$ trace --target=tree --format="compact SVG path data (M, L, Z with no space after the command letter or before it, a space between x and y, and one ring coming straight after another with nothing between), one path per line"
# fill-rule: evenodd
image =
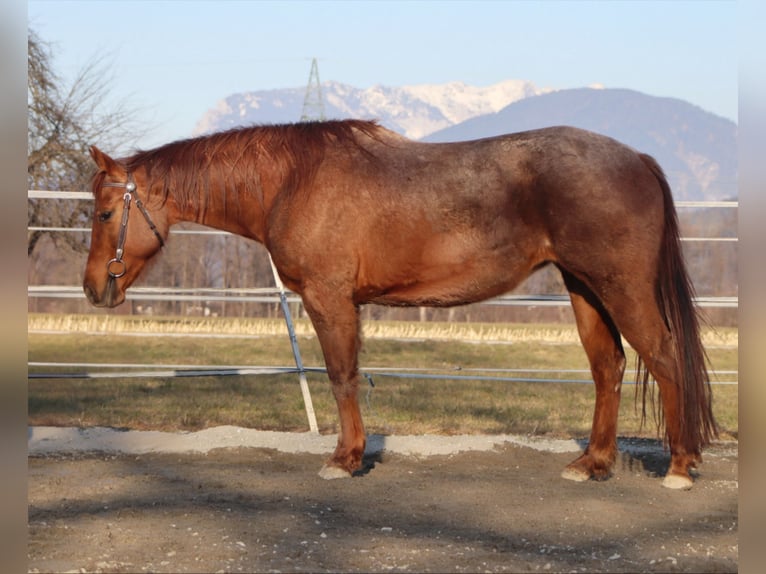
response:
M33 30L28 29L28 184L30 189L57 190L84 190L93 171L88 149L93 144L112 149L114 142L124 143L134 141L138 135L132 118L133 114L122 102L106 110L110 78L103 58L92 59L77 75L70 86L65 87L53 70L50 46L41 41ZM88 225L89 202L31 200L28 204L28 221L30 226L82 227ZM82 252L86 244L85 234L63 233L50 235L55 243L65 241L69 248ZM31 257L42 236L40 230L28 233L28 256Z

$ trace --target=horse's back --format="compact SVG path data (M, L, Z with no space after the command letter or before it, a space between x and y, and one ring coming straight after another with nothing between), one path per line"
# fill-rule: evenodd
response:
M377 206L372 217L383 213L387 228L393 220L404 221L426 219L429 228L440 234L476 233L480 229L493 236L495 241L521 240L520 235L544 230L551 242L591 241L583 235L604 235L603 242L618 238L614 235L630 229L633 224L646 226L651 234L660 230L663 210L663 194L656 174L634 149L606 136L577 128L558 126L471 141L442 144L431 144L403 141L380 150L383 166L376 175L380 178L367 197Z

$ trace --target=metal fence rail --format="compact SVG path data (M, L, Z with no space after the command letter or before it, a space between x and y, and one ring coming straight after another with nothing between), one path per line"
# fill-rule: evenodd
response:
M274 288L193 288L146 287L136 286L131 288L131 300L140 301L156 301L239 302L280 303L280 291ZM518 306L569 306L570 300L568 295L503 295L480 303L487 305ZM28 290L28 297L75 298L84 298L82 286L50 285L29 285ZM738 308L738 297L734 296L713 297L712 295L694 298L696 306L708 308ZM300 296L286 290L287 301L291 303L300 302Z
M204 365L122 364L75 362L29 362L28 367L56 369L84 369L78 371L38 372L28 374L28 379L90 379L139 378L190 378L208 376L226 376L294 374L302 371L298 368L286 366L236 366ZM367 367L360 369L360 374L368 379L375 377L450 380L477 380L499 382L565 383L591 384L590 371L586 369L500 369L464 368L457 375L453 369ZM721 380L722 376L738 375L738 371L726 370L716 370L709 373L712 385L738 385L738 380ZM626 369L623 385L636 385L635 370ZM326 369L319 367L304 367L302 372L326 374ZM585 375L587 378L558 378L550 375L554 374Z

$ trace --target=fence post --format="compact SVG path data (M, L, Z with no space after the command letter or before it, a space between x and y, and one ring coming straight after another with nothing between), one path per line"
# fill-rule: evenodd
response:
M318 427L311 397L301 356L285 291L284 286L279 276L270 254L269 255L269 260L276 285L279 291L280 303L284 316L288 331L295 363L299 373L300 386L311 432L318 434Z

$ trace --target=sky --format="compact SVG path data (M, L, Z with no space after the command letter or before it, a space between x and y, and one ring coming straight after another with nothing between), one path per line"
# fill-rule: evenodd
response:
M484 87L509 79L529 80L539 88L565 89L600 84L608 88L628 88L656 96L680 98L723 117L738 121L738 90L737 11L734 1L574 1L365 1L320 1L88 0L28 0L28 24L52 48L54 69L65 84L97 57L107 71L111 98L127 103L146 132L136 146L146 148L189 136L204 113L229 95L250 91L307 86L312 58L317 58L321 82L333 80L362 89L375 85L400 86L458 81Z

